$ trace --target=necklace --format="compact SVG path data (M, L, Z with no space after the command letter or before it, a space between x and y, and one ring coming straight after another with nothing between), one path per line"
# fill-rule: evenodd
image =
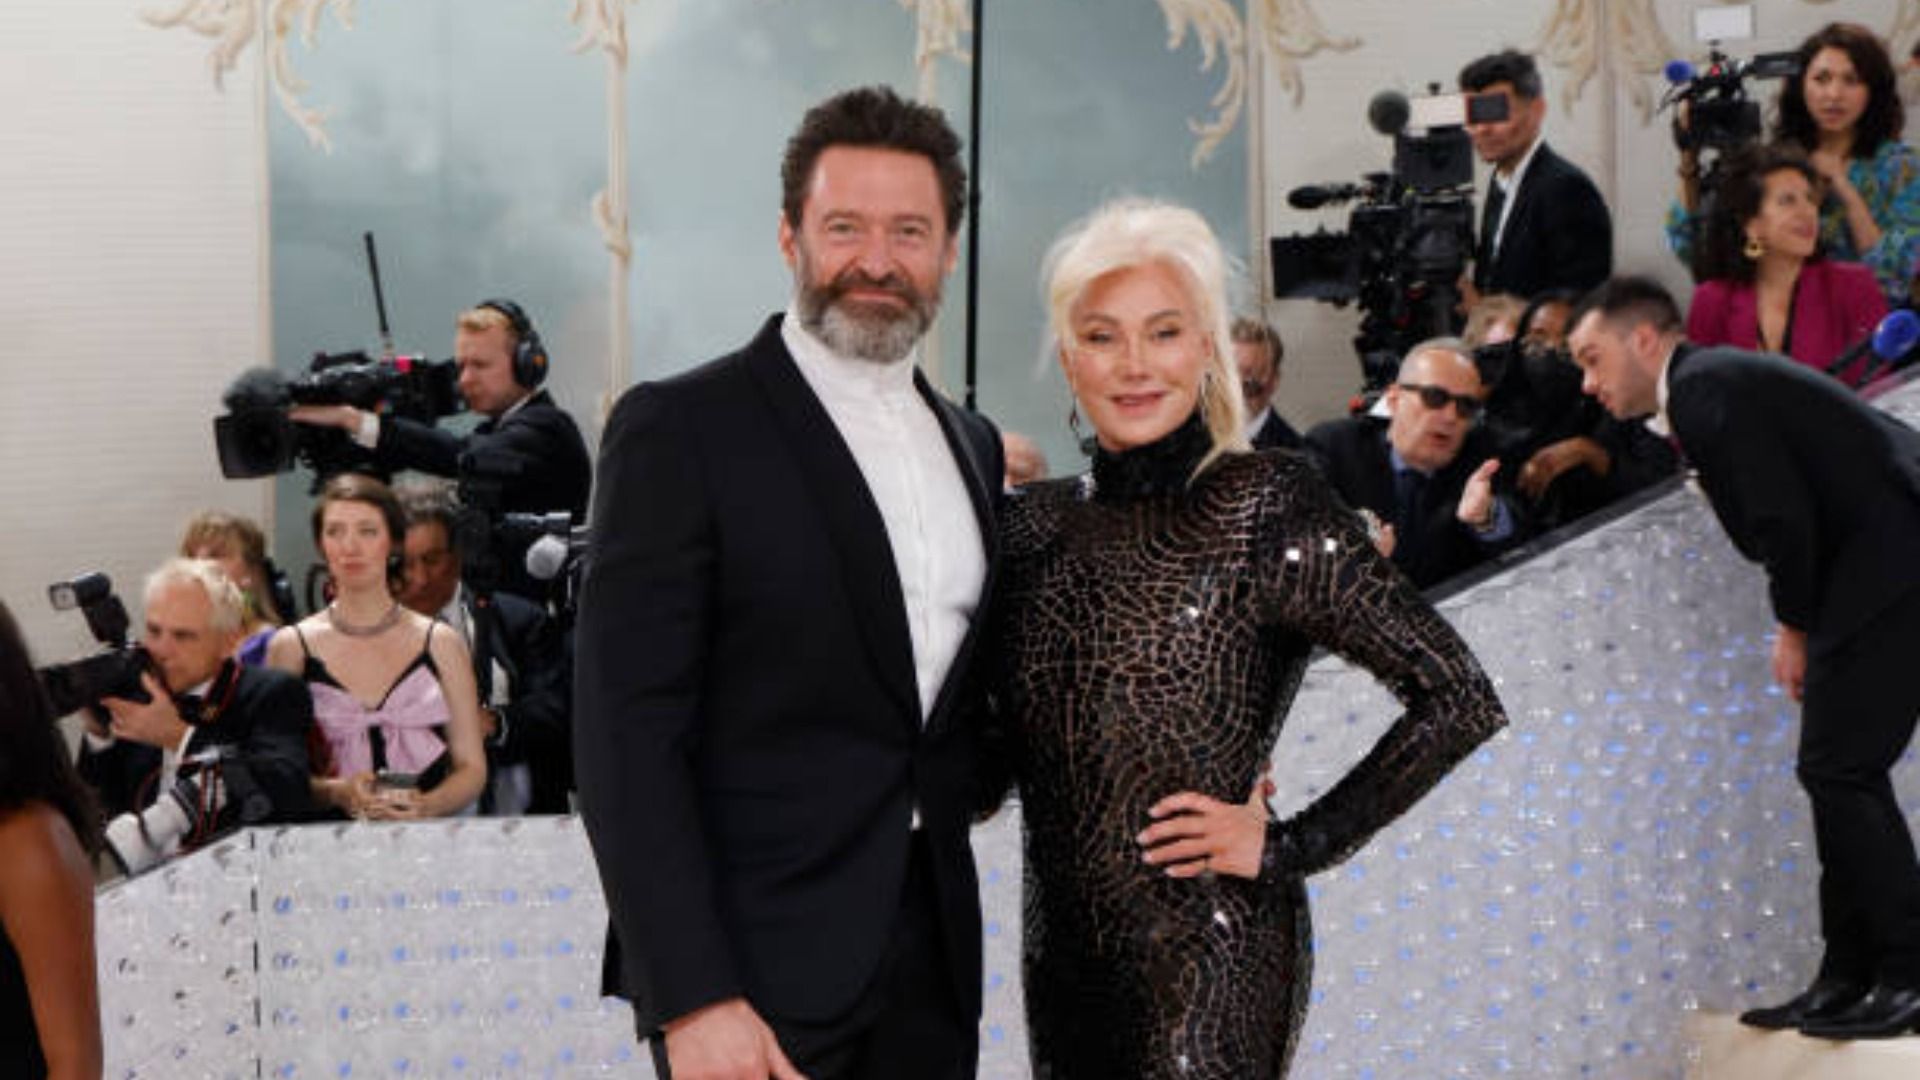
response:
M349 622L339 614L337 603L329 603L326 612L330 626L340 633L347 636L363 638L376 636L395 625L401 617L401 604L396 600L386 612L374 622L364 625L356 625Z

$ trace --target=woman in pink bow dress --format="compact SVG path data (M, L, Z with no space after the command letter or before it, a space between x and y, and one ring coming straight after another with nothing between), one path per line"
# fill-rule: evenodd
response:
M366 476L344 473L328 482L313 512L313 533L335 587L335 597L324 609L276 633L268 648L268 664L300 675L311 689L316 725L324 745L316 747L313 791L316 803L357 819L407 819L449 816L466 812L484 788L486 769L481 718L471 660L459 634L434 620L409 611L395 599L405 526L402 508L387 486Z

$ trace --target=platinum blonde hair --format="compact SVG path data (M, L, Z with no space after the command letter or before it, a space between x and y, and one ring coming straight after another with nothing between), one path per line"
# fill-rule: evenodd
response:
M239 632L246 624L247 605L243 592L224 572L215 560L177 557L168 560L150 574L145 581L144 595L148 603L163 588L178 584L194 584L203 589L210 602L209 628L215 633L230 634Z
M1228 260L1215 234L1198 212L1160 200L1125 198L1107 202L1073 225L1052 244L1043 265L1043 297L1047 308L1049 333L1057 350L1070 354L1072 309L1096 281L1116 272L1157 263L1172 270L1185 285L1210 346L1206 371L1200 383L1199 405L1213 445L1196 470L1196 476L1225 453L1251 450L1244 433L1245 408L1231 347L1231 317L1227 294Z

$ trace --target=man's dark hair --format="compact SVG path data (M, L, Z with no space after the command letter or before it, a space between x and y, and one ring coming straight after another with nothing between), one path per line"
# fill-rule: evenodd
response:
M1748 283L1755 278L1756 262L1744 255L1746 243L1745 223L1760 213L1765 198L1767 178L1782 171L1796 172L1806 179L1817 203L1825 184L1802 150L1792 142L1749 145L1727 155L1722 176L1717 186L1715 214L1708 224L1700 268L1705 279L1727 278Z
M1504 82L1510 83L1519 99L1530 101L1539 98L1543 90L1543 84L1536 64L1531 55L1514 49L1508 49L1481 57L1467 64L1459 74L1458 83L1461 90L1474 93L1480 92L1497 83Z
M1809 153L1818 149L1819 131L1804 102L1804 73L1818 52L1832 47L1846 53L1868 93L1867 104L1855 127L1850 157L1863 159L1872 157L1886 141L1900 139L1904 126L1904 109L1896 85L1896 77L1889 54L1876 35L1859 24L1833 22L1803 41L1796 55L1801 74L1785 80L1779 98L1775 135L1777 139L1793 141Z
M33 802L44 802L60 813L88 853L99 851L99 810L91 792L78 775L70 759L19 628L4 602L0 602L0 814L9 814Z
M961 141L938 108L904 100L886 86L869 86L843 92L810 109L787 144L782 165L783 210L789 225L797 229L801 222L802 208L818 157L831 146L853 146L895 150L927 157L933 166L941 188L948 232L957 230L965 214L967 175L960 157Z
M1233 342L1247 344L1264 344L1276 373L1280 368L1284 357L1284 345L1278 332L1268 322L1248 317L1238 317L1231 323L1230 336Z
M458 552L458 526L459 505L454 486L443 482L408 481L395 486L394 493L404 513L407 527L434 525L442 527L449 550Z
M1660 333L1678 332L1684 327L1678 306L1667 289L1651 277L1632 275L1611 278L1584 295L1570 313L1566 324L1570 331L1589 314L1597 312L1606 322L1634 324L1647 321Z

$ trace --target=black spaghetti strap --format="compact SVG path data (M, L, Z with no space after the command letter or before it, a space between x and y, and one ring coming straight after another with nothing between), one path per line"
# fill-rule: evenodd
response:
M296 622L292 626L303 652L303 657L308 660L312 660L313 656L300 625Z

